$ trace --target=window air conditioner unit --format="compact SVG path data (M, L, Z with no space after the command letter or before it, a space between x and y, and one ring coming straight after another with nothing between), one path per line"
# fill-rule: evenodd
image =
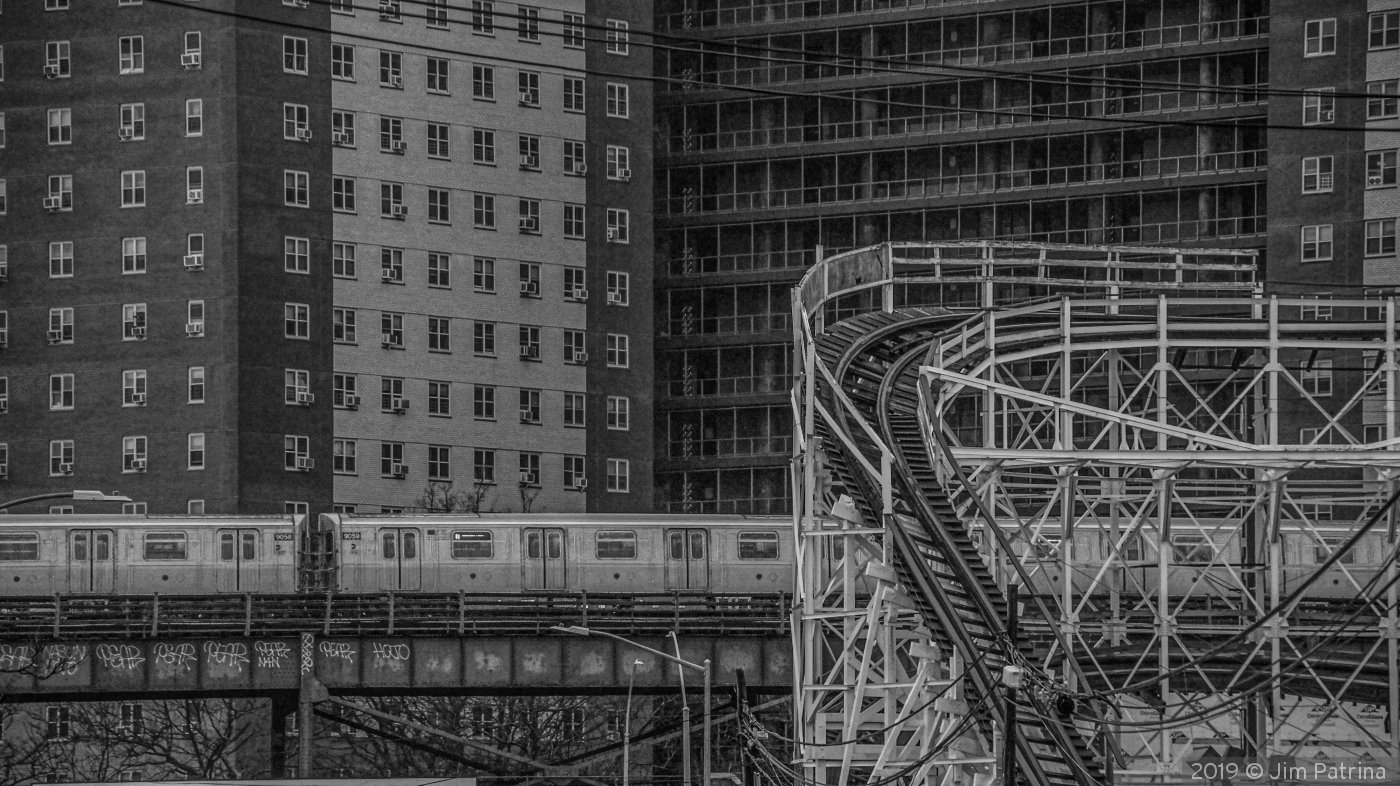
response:
M8 410L8 397L0 397L0 414L6 413Z
M522 472L520 475L520 481L521 485L529 485L534 484L537 482L535 474L531 472Z
M4 264L0 264L0 284L8 280L8 265Z
M533 359L538 357L537 350L533 345L520 346L520 357L526 359Z
M8 477L8 466L4 463L0 463L0 479L4 479Z
M186 331L188 336L193 337L204 336L204 322L191 322L186 324Z
M623 305L623 299L621 293L611 292L608 295L608 305Z
M349 146L349 134L345 132L333 132L332 139L333 144L339 146Z
M391 465L391 475L400 478L406 477L408 470L406 464L396 463Z
M47 337L50 344L60 343L63 339L63 332L60 330L51 330L47 332Z
M58 64L48 64L43 67L43 74L48 78L54 78L60 75L60 68Z
M188 269L202 269L204 266L204 258L202 254L184 255L183 262L184 267Z
M630 181L631 173L630 169L623 168L618 170L618 179L625 181Z
M345 395L343 399L345 408L353 410L357 410L360 403L359 397L355 395Z
M1367 186L1379 186L1383 184L1383 180L1381 176L1377 175L1372 175L1367 177Z
M406 218L408 212L406 206L400 204L392 206L392 214L394 218L402 220L402 219Z
M521 166L525 168L539 168L539 159L537 155L531 155L527 154L521 156Z
M519 223L520 231L527 233L538 231L538 228L536 219L530 218L520 218Z
M134 138L134 128L131 126L121 126L119 129L119 138L123 140L128 140Z
M54 211L61 208L61 197L55 196L45 197L43 204L45 210Z
M141 459L133 459L131 463L131 468L133 471L142 472L146 471L146 461Z
M190 204L201 204L203 201L203 189L188 189L187 202Z
M521 422L532 422L534 418L533 417L533 413L528 409L522 409L519 414Z
M296 138L300 141L309 141L313 138L312 131L308 128L297 128L295 134Z
M138 392L133 392L131 398L131 403L136 404L145 404L147 395L146 393Z
M202 64L202 57L200 52L187 52L182 54L181 61L182 66L187 69L193 69L200 68Z
M573 298L578 301L587 301L589 296L588 290L584 289L576 289L574 292Z
M398 342L394 341L392 334L382 334L382 346L385 348L391 348L398 345Z
M315 395L308 392L297 392L295 396L296 403L304 406L308 406L314 403Z
M382 279L387 282L397 281L398 277L392 268L386 268L381 271Z
M588 483L587 478L575 478L575 488L580 491L586 490Z
M533 92L522 91L520 94L520 103L523 105L532 105L536 103Z
M314 460L308 457L298 456L295 461L296 469L302 471L308 471L314 468Z
M390 85L395 88L401 88L403 84L403 80L401 75L390 75Z
M395 140L390 142L390 151L396 154L403 154L406 150L406 143L400 140Z
M584 363L588 362L588 354L585 352L575 352L574 357L574 361L577 363Z
M538 281L522 281L520 284L520 295L539 295L539 288Z
M1334 110L1326 110L1324 111L1320 111L1319 116L1321 122L1332 122L1335 114Z
M402 398L398 398L391 401L391 410L396 414L403 414L407 412L410 407L410 401Z
M64 475L73 475L73 464L71 463L59 463L58 468L59 474Z
M309 0L294 0L294 5L303 8L307 8L309 5Z
M618 230L615 228L608 228L607 233L607 242L616 242L618 235Z
M587 165L584 163L579 163L575 165L574 174L579 175L587 175Z
M146 334L146 330L145 326L134 326L131 330L132 337L144 338Z

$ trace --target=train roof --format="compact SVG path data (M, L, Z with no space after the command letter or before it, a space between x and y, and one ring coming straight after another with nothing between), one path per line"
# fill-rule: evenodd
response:
M293 515L237 516L142 515L100 514L93 515L47 514L25 514L21 515L0 515L0 529L17 528L33 529L43 527L51 528L118 527L227 527L265 525L276 523L294 525L298 516Z
M561 527L570 526L631 526L644 525L679 526L791 526L791 516L756 516L725 514L616 514L594 513L505 514L439 513L435 514L322 514L324 518L338 518L346 522L368 525L401 525L420 522L424 525L503 526L526 526L537 525Z

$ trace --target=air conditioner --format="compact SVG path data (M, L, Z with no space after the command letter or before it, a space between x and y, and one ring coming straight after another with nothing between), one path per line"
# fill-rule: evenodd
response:
M585 289L576 289L574 292L573 298L578 301L587 301L589 297L589 292Z
M391 465L391 474L396 477L403 478L408 474L408 467L404 464L396 463Z
M8 477L8 467L6 463L0 463L0 479L4 479Z
M339 146L348 146L350 143L350 135L345 132L333 132L332 139L333 144Z
M58 468L59 474L65 475L69 475L73 474L73 465L70 461L69 463L59 463Z
M608 228L607 233L607 242L616 242L619 234L617 228Z
M6 413L8 410L8 397L0 397L0 414Z
M146 334L146 330L145 326L138 326L131 327L131 335L134 337L144 338Z
M403 414L407 412L410 407L410 401L402 398L391 399L391 410L396 414Z
M345 408L353 410L357 410L360 403L359 397L354 395L345 395L343 399Z
M526 233L537 232L538 230L537 220L533 218L520 218L519 223L520 231Z
M538 357L538 352L537 347L531 345L528 345L520 347L520 354L521 358L534 359Z
M588 360L588 354L585 352L575 352L574 357L574 361L577 363L586 363Z
M575 488L580 491L586 490L588 483L587 478L575 478Z
M520 103L523 105L532 105L537 103L532 92L521 91L520 96Z
M381 271L382 279L387 282L391 282L399 280L399 278L394 269L390 268L386 268Z
M519 413L521 422L534 422L534 417L532 411L528 409L521 409Z
M141 405L145 404L147 400L147 394L143 392L133 392L131 395L131 403Z
M390 151L396 154L403 154L406 150L406 145L403 141L395 140L390 143Z
M394 218L402 220L402 219L406 218L408 212L406 206L399 204L397 204L392 206L392 214Z
M536 155L531 155L527 154L521 156L521 166L525 168L539 168L539 157Z
M521 485L529 485L537 483L537 479L535 473L529 472L522 472L520 475L520 481Z
M141 459L133 459L131 463L131 470L139 472L144 472L146 469L146 461Z
M305 406L311 405L315 399L314 394L307 392L296 392L295 399L297 404Z
M520 295L539 295L539 286L538 281L520 281Z
M1320 111L1319 114L1320 122L1332 122L1334 118L1334 110L1327 110L1325 111Z
M1378 175L1371 175L1367 177L1367 186L1379 186L1383 184L1383 178Z
M309 5L309 0L293 0L293 5L303 8L307 8Z
M184 68L189 69L200 68L202 64L202 57L200 52L185 52L181 58L181 63Z
M314 460L308 457L297 456L295 461L296 469L302 471L308 471L314 468Z
M197 189L188 189L187 202L190 204L199 204L203 202L203 191L202 187Z
M55 196L45 197L43 204L44 208L49 211L54 211L60 209L62 205L61 197Z
M617 174L619 179L625 181L630 181L631 173L630 169L627 169L619 169Z
M8 280L8 265L4 264L0 264L0 284Z
M401 75L390 75L390 85L395 88L401 88L403 84L403 80Z
M295 134L296 138L300 141L310 141L312 138L312 131L308 128L297 128Z
M379 17L381 21L392 21L398 19L398 15L382 6L379 12Z
M63 339L63 331L59 330L51 330L47 332L47 337L50 344L60 343Z
M184 256L183 261L184 267L188 269L202 269L204 266L204 258L202 254L194 254Z
M624 301L621 293L613 292L609 292L607 301L609 305L623 305Z
M43 74L48 78L54 78L60 75L60 68L58 64L48 64L43 67Z
M121 126L119 129L119 139L128 140L134 138L134 128L131 126Z
M189 322L186 326L186 334L191 337L203 336L205 326L203 322Z
M575 165L574 174L579 175L587 175L587 165L583 163L579 163Z
M382 346L385 348L391 348L399 345L399 342L395 341L393 334L382 334Z

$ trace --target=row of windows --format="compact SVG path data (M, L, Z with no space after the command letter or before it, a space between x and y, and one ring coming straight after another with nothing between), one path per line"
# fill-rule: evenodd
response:
M145 103L120 104L117 131L119 139L124 142L145 141L148 125ZM50 108L46 112L47 144L51 146L71 145L74 140L72 108ZM203 135L204 127L203 99L186 99L183 132L186 137L198 137ZM0 111L0 148L4 148L7 142L5 113Z
M1313 57L1335 55L1337 51L1337 18L1306 20L1305 26L1304 57ZM1400 47L1400 11L1385 11L1370 14L1368 22L1368 49L1372 51Z
M148 373L146 369L122 370L122 407L145 407L149 401ZM73 410L76 405L75 374L57 373L49 376L49 409L55 411ZM204 366L193 366L187 368L187 404L205 404L206 382L206 371ZM8 411L8 377L0 377L0 415Z
M49 308L48 330L46 335L49 345L70 345L75 343L75 309L71 307ZM122 304L121 310L122 318L121 337L122 341L144 341L148 336L148 309L146 303ZM204 300L186 300L186 320L183 333L190 338L203 338L206 334L206 309ZM8 312L0 311L0 347L8 347L9 327ZM301 335L287 337L309 338L308 331L303 331ZM293 329L289 323L288 330Z
M379 472L381 477L402 480L409 476L411 469L405 458L405 442L380 442ZM427 445L427 480L449 482L453 480L453 447L445 445ZM359 440L336 438L333 442L333 469L336 474L359 475ZM477 448L472 450L472 482L479 484L497 484L498 450ZM630 460L610 458L606 460L607 485L606 491L626 494L630 489ZM582 490L588 487L584 456L563 456L562 486L567 489ZM541 453L521 452L518 456L519 485L527 487L542 486Z
M143 435L122 436L122 473L142 473L148 470L148 438ZM75 453L75 444L73 440L51 440L49 444L49 458L48 473L50 477L65 477L74 475ZM206 469L206 438L204 433L194 432L187 434L185 469L196 471ZM0 442L0 478L8 477L8 445Z
M1364 222L1364 254L1369 257L1390 256L1396 254L1397 219L1377 219ZM1334 241L1334 227L1330 224L1322 225L1306 225L1302 227L1300 241L1302 261L1324 261L1333 259Z
M410 409L412 401L406 394L406 379L399 377L382 377L380 388L380 412L405 415ZM333 377L333 407L358 410L362 403L357 374L336 373ZM498 388L492 385L474 384L472 388L472 417L477 420L497 421ZM430 416L453 417L452 382L428 380L427 385L427 411ZM285 373L285 403L304 405L311 403L308 372L288 368ZM630 427L630 397L606 396L607 417L606 421L608 430L627 431ZM520 422L537 424L541 422L541 403L543 390L521 387L518 392ZM564 426L581 427L586 425L586 399L584 393L564 392L562 412Z
M470 0L468 20L472 34L494 37L497 29L495 3L490 0ZM536 44L540 43L541 8L517 4L514 16L517 41ZM585 16L564 12L559 22L562 47L582 49L584 45ZM624 56L629 54L629 22L609 18L605 20L607 53ZM423 5L422 17L429 29L449 29L450 23L448 0L426 0ZM380 22L403 23L402 0L381 0L378 11ZM353 0L331 0L331 12L354 15L356 9ZM293 0L283 0L283 5L294 4Z
M474 560L489 560L495 557L495 533L488 530L453 530L450 535L450 555L453 559ZM633 529L595 532L595 558L600 559L636 559L638 555L638 534ZM779 556L779 542L777 532L738 532L736 554L740 560L776 560ZM687 538L683 532L671 532L667 542L667 552L670 559L710 559L706 540L703 536ZM527 538L526 549L528 559L539 559L540 538ZM386 545L395 533L384 533Z
M1307 156L1301 159L1301 189L1303 194L1326 193L1334 190L1334 156ZM1397 150L1382 150L1366 152L1366 177L1365 184L1367 188L1388 188L1397 186Z
M453 285L452 260L450 254L443 252L426 252L427 286L434 288L450 289ZM332 271L334 276L342 278L358 278L360 249L356 244L335 242L332 251ZM405 249L382 247L380 251L380 279L386 283L404 284L406 280L405 265ZM489 257L472 257L472 286L474 291L489 294L497 293L497 260ZM542 297L545 291L542 281L542 266L538 263L518 262L519 293L523 297ZM606 271L607 304L627 307L630 302L630 274L617 271ZM566 299L584 301L590 297L585 285L585 268L565 266L563 270L563 294ZM285 267L288 272L305 272L298 238L286 238L287 254Z
M380 339L382 348L406 350L405 314L392 312L380 312ZM447 353L453 352L452 317L427 316L427 344L429 351ZM358 344L358 312L354 309L336 307L333 311L333 337L337 343ZM497 322L472 321L472 352L477 355L497 356ZM542 326L518 325L519 355L522 360L542 361ZM630 340L628 335L608 333L606 337L606 358L608 367L627 368L630 364ZM570 363L584 363L588 361L585 331L565 329L563 333L563 360ZM305 336L291 334L292 324L289 320L287 338L300 338Z
M138 208L147 206L147 173L143 170L128 170L120 173L120 207L125 208ZM43 201L43 208L49 212L71 212L74 206L73 191L73 176L68 174L48 176L48 194ZM202 204L205 200L205 187L204 170L203 166L193 166L185 168L185 186L186 204ZM295 206L305 207L309 205L307 190L307 173L288 172L287 204L292 205L294 196L300 200ZM0 215L7 212L7 189L5 180L0 178Z

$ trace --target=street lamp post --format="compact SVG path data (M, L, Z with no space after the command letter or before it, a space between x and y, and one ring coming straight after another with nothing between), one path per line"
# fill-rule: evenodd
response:
M690 710L685 688L684 668L677 663L677 671L680 682L680 687L682 699L682 718L683 728L682 732L683 754L683 786L692 786L691 749L690 716ZM676 653L677 660L681 657L678 637L674 629L670 634Z
M629 673L628 690L624 713L623 750L623 771L622 786L628 786L630 774L630 707L634 680L637 667L643 665L642 660L635 660Z
M97 491L74 490L69 491L45 493L16 499L0 503L0 510L33 502L55 499L71 499L79 501L130 501L129 497L122 495L114 494L110 495Z
M680 666L697 670L703 673L703 693L702 786L710 786L712 778L712 753L711 730L712 721L711 698L711 661L707 658L699 665L637 643L612 633L593 630L580 626L568 626L558 625L551 629L559 632L585 636L599 636L610 638L649 653Z

